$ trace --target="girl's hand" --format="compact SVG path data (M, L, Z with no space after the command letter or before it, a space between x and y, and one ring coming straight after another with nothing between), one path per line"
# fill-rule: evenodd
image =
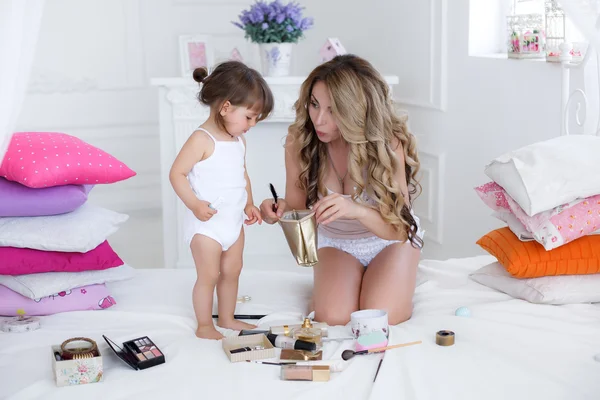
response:
M257 207L251 204L249 204L245 207L244 211L248 218L248 219L244 220L246 225L251 225L257 222L260 224L258 225L262 224L262 219L260 211Z
M217 211L209 207L210 203L206 201L198 200L194 206L191 210L197 218L201 221L205 222L212 218L213 215L217 213Z
M263 220L269 224L273 224L277 222L281 217L287 208L287 204L285 200L280 198L275 205L273 198L262 201L260 206L260 210Z
M326 225L340 218L353 219L359 219L363 217L365 213L365 207L357 203L350 198L345 197L338 193L334 193L323 198L314 204L312 209L316 212L315 213L317 223Z

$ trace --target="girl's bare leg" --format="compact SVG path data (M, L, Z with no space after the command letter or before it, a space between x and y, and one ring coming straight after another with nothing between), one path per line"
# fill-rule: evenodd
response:
M196 333L196 337L207 339L222 339L223 335L216 330L212 319L213 297L215 287L219 278L219 271L222 249L221 245L214 240L206 236L196 234L193 238L190 245L197 272L197 279L193 289L192 297L196 318L198 322L198 327Z
M221 256L219 279L217 285L218 311L219 317L217 325L221 327L235 330L250 329L256 328L257 326L233 319L238 295L238 288L239 278L243 264L243 254L245 235L242 227L238 240L226 251Z

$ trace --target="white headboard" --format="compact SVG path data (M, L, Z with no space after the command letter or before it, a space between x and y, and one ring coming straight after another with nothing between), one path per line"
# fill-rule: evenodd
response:
M579 127L583 128L588 118L589 109L588 111L589 101L585 89L577 89L571 90L571 86L570 82L571 76L571 70L584 70L593 52L597 58L596 71L598 78L598 89L600 94L600 55L593 49L591 43L582 61L575 63L571 61L570 51L572 47L571 43L566 42L561 45L561 51L562 75L561 82L562 86L561 95L561 110L562 114L561 123L561 135L570 135L571 119L574 118L575 122ZM597 113L591 113L597 120L596 128L593 132L597 135L600 134L600 108Z
M595 110L589 110L589 99L584 89L571 90L570 86L571 70L579 69L583 72L594 52L596 59L598 93L600 93L600 57L598 53L600 49L600 0L557 0L560 6L564 10L565 14L574 25L580 33L584 35L589 45L582 62L576 64L572 62L569 51L573 46L569 43L562 43L561 48L562 78L562 95L561 103L562 107L561 134L566 135L570 134L569 130L573 125L571 118L579 127L583 127L589 114L597 120L597 124L593 130L587 129L596 135L600 135L600 96L598 100L598 105Z

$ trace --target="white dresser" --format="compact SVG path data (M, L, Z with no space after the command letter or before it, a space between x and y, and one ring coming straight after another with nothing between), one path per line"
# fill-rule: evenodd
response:
M178 152L191 133L206 120L209 114L208 108L200 105L196 97L200 88L192 79L176 78L156 78L151 80L151 84L158 87L159 107L161 159L161 182L165 268L194 268L190 250L182 240L182 223L185 207L176 195L171 186L168 177L171 166ZM283 143L289 124L295 120L293 105L297 99L300 87L306 77L267 77L266 80L274 94L275 108L270 118L260 123L247 133L247 169L252 182L255 205L259 205L263 199L270 196L268 184L273 183L280 195L284 196L285 177ZM260 255L282 255L290 253L278 225L270 226L263 225L246 227L246 239L245 254ZM385 76L390 87L398 83L398 76Z

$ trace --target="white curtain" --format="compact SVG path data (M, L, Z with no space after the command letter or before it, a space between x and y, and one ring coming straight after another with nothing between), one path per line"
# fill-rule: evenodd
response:
M42 14L45 0L0 0L0 164L3 159L8 144L13 132L25 95L33 61L40 27Z
M558 0L558 2L563 9L566 15L572 20L574 24L581 32L595 49L600 49L600 0Z

